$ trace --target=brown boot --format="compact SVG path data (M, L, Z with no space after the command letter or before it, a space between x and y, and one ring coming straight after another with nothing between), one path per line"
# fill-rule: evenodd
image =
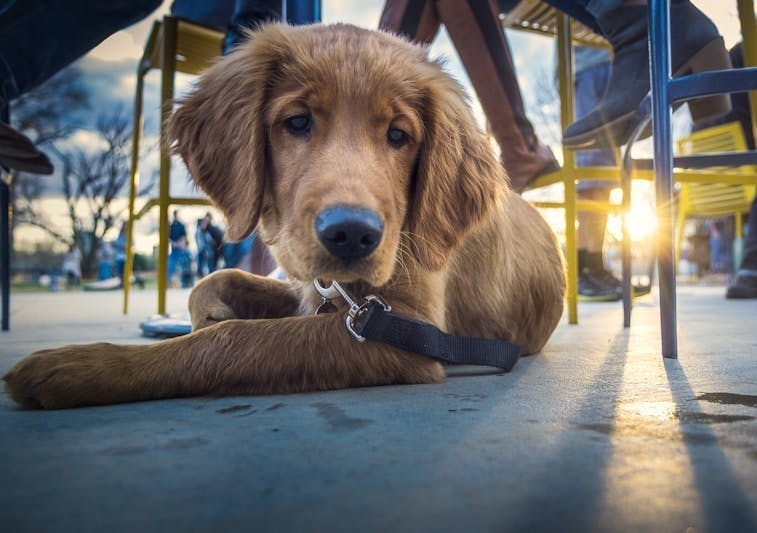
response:
M531 181L541 174L559 169L559 165L548 147L540 143L526 114L509 46L493 5L487 0L438 0L437 9L441 20L445 25L466 69L489 122L491 130L500 148L502 163L508 173L513 190L520 194Z

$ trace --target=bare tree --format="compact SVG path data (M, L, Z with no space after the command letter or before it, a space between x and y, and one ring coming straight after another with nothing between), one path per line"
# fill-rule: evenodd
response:
M71 111L85 109L89 106L89 94L82 81L81 72L75 67L68 67L35 89L26 93L12 102L11 123L19 130L28 136L37 147L44 151L49 152L56 142L60 142L70 136L80 125ZM31 200L40 198L49 187L52 177L11 171L12 186L11 191L12 216L11 223L12 232L20 221L18 215Z
M65 231L54 226L39 207L36 196L25 196L37 191L23 191L25 195L19 198L17 215L20 222L41 228L53 238L68 245L77 244L82 254L82 273L86 276L96 272L98 248L104 237L123 215L126 207L116 205L114 200L125 193L130 174L130 154L132 131L131 117L120 107L112 112L99 115L95 125L96 140L88 147L78 146L65 150L53 149L60 164L63 197L66 203L70 227ZM155 184L155 173L143 186L140 195L148 192Z

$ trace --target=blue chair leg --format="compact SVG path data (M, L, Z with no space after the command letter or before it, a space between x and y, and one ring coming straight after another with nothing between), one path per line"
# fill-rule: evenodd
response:
M650 62L654 145L654 176L658 224L658 259L662 352L664 357L677 358L676 294L675 265L673 242L673 205L672 201L673 183L671 116L669 89L668 85L671 78L670 37L670 17L668 0L649 0L649 15Z

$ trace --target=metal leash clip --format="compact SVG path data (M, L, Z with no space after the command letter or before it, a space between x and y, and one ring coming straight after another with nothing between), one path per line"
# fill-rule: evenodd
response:
M332 281L330 286L326 287L321 284L320 280L314 280L314 285L315 289L324 301L316 312L316 314L329 310L334 306L329 301L339 297L343 298L347 303L349 307L348 313L345 318L345 322L347 329L358 342L363 342L367 339L357 332L355 325L355 320L362 320L373 305L381 305L386 312L391 312L391 307L384 299L377 295L368 295L363 298L364 302L359 305L344 288L337 281Z

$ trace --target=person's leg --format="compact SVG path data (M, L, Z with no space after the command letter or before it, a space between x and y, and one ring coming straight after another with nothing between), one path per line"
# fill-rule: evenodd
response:
M744 255L736 276L733 283L727 288L726 297L730 299L751 298L757 298L757 197L756 195L750 208L746 239L744 249Z
M430 45L439 30L440 24L434 0L387 0L384 5L379 24L381 30L398 34L416 42Z
M170 10L172 16L221 31L226 31L235 9L235 0L222 0L208 1L186 0L173 0Z
M222 48L224 56L230 52L240 44L246 40L246 31L262 23L282 20L282 0L236 0Z
M603 250L607 217L607 213L581 210L577 214L578 222L577 239L579 279L578 284L579 297L583 300L596 301L614 301L621 298L620 282L605 269ZM590 49L577 49L576 54L578 72L575 77L575 112L578 119L591 111L604 94L610 74L609 55L603 63L586 67L585 62L592 58ZM579 200L607 202L614 184L601 181L580 181L577 190ZM575 161L579 167L596 166L617 166L616 155L612 149L603 151L577 152Z
M162 0L115 0L107 2L93 2L82 0L48 0L46 1L16 2L2 15L0 37L0 105L8 102L40 84L64 67L80 57L113 33L138 21L160 6Z
M180 251L180 255L179 259L181 272L180 279L182 288L191 288L194 282L194 274L192 270L192 262L189 250L185 249Z
M579 211L577 237L579 278L578 283L579 299L591 301L616 301L622 298L621 282L605 268L603 249L606 229L607 214L593 211ZM586 187L579 190L578 195L579 200L599 201L604 202L609 201L611 189L603 183L596 187Z
M550 149L540 143L526 114L510 50L492 3L488 0L437 0L436 7L439 18L445 26L466 69L489 122L492 132L501 150L503 165L508 173L513 190L521 193L532 179L539 175L559 167Z
M750 209L747 230L748 235L747 235L744 248L744 258L743 256L741 267L753 270L757 270L757 195L754 199Z
M177 268L178 260L177 253L179 252L172 247L170 252L168 256L167 275L167 285L170 287Z
M649 91L648 18L646 0L579 0L578 4L596 19L598 27L613 47L613 73L605 96L592 113L570 125L563 134L563 145L574 149L598 148L610 145L618 146L626 143L643 116L637 108ZM674 75L713 69L727 68L731 65L716 26L688 0L672 0L671 5L671 64ZM731 108L726 94L691 101L690 109L696 122L727 113ZM546 0L550 5L567 12L569 8L565 1Z
M579 252L583 251L590 255L597 255L599 259L596 264L603 265L602 255L607 217L606 213L590 211L580 211L578 215L578 220L579 226L577 236L577 245ZM607 187L585 188L578 191L578 196L580 200L603 202L609 201L611 189ZM579 259L579 267L582 265Z
M204 277L204 273L205 267L204 268L205 260L205 255L204 250L200 249L197 254L197 258L196 273L198 279L202 279Z

